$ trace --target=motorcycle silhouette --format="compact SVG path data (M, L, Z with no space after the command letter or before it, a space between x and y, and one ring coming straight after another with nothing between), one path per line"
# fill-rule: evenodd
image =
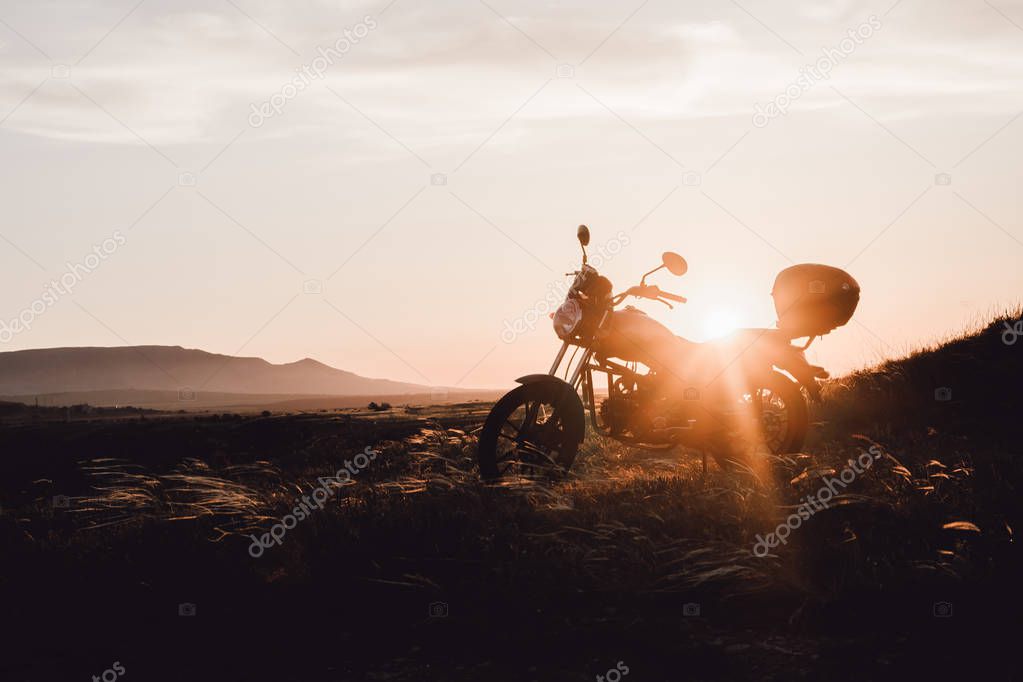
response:
M803 353L816 338L849 321L859 300L860 286L844 271L820 264L795 265L779 273L772 293L778 315L777 329L743 329L724 339L699 344L681 338L634 306L619 307L629 296L658 301L670 307L688 299L646 283L646 278L662 269L681 277L689 268L683 256L665 251L660 265L642 276L639 284L612 295L612 283L587 263L588 227L581 225L576 233L584 255L565 300L552 317L555 331L563 343L547 374L530 374L516 380L519 385L503 396L490 411L479 438L478 464L484 480L570 470L585 435L585 412L589 411L593 430L632 447L648 450L669 450L681 445L696 449L711 453L722 468L749 467L756 452L780 455L801 450L809 422L807 399L820 400L819 381L830 376L824 368L810 364ZM605 376L608 396L597 404L593 375ZM564 379L558 376L570 347L576 347L565 366ZM806 337L804 345L794 345L794 340Z

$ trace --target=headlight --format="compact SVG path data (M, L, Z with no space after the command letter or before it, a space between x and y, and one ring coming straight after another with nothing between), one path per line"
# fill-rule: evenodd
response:
M565 339L571 337L583 318L583 313L580 305L576 299L568 299L557 310L553 318L553 326L559 338Z

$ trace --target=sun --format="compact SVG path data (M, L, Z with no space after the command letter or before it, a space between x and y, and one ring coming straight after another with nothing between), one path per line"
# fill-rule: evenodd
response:
M727 336L736 330L739 324L739 318L734 310L726 308L718 308L711 313L703 322L703 330L705 339L715 339Z

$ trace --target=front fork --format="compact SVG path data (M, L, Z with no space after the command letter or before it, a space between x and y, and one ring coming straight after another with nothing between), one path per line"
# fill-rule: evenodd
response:
M559 367L570 345L568 341L564 341L562 346L558 352L554 361L548 373L550 376L556 376Z
M576 389L578 389L584 373L586 371L593 354L592 350L587 347L567 383ZM558 352L552 365L548 373L551 376L556 376L568 349L571 344L566 340Z
M590 345L586 345L583 355L579 362L568 383L574 388L578 389L584 371L586 371L593 354ZM554 361L549 371L549 375L556 376L558 370L570 345L569 341L564 341L556 356ZM596 337L607 321L611 311L605 310L597 327L594 336Z
M577 392L592 355L592 350L586 348L569 381L565 383ZM571 344L567 341L564 341L556 356L547 376L556 378L558 371ZM538 402L536 405L527 407L522 433L519 434L519 440L524 439L527 425L534 425L537 419L540 406ZM528 377L523 377L520 382L527 380L536 380L541 375L532 375Z
M592 388L585 390L590 383L587 379L589 375L588 367L594 353L589 347L585 347L582 355L570 377L565 383L577 392L582 384L584 388L582 402L585 413L588 396L592 396ZM568 341L564 341L555 358L547 375L556 378L562 363L569 348L572 344ZM530 424L536 420L538 407L529 409L526 416ZM589 399L592 411L592 398ZM606 318L605 314L602 324Z

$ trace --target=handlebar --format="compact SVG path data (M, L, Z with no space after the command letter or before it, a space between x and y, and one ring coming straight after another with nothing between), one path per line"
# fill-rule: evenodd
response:
M660 293L660 297L675 301L681 303L686 303L687 299L682 296L661 291Z
M629 296L634 296L656 300L666 299L682 303L686 303L687 299L682 296L663 291L656 285L644 285L632 286L626 291L614 298L619 301Z

